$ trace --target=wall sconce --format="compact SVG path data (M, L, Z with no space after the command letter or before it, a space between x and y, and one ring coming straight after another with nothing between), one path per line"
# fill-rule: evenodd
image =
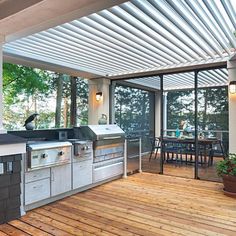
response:
M229 84L229 91L231 94L235 94L236 92L236 81L231 81Z
M102 92L97 92L96 95L96 101L100 101L102 97Z

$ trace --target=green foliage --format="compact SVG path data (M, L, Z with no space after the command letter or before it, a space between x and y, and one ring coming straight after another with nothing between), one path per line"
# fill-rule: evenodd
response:
M205 130L206 126L208 130L228 130L228 92L226 87L221 88L206 88L198 90L198 117L199 129ZM181 120L188 120L190 124L194 125L194 90L186 90L184 91L174 91L168 92L167 99L167 109L168 107L167 116L167 125L168 129L174 129L180 124Z
M218 162L216 167L217 173L219 176L226 175L236 176L236 154L230 153L228 157L227 159L226 157L226 159L219 162Z
M49 92L49 86L48 82L49 78L49 74L44 71L32 68L19 65L16 65L8 63L3 63L3 86L4 98L5 104L10 104L25 100L27 96L28 97L38 94L36 95L43 97L42 94L47 96ZM19 95L26 95L22 96Z
M4 127L8 130L14 130L23 129L23 125L26 118L31 114L35 112L40 113L36 121L36 128L41 129L51 128L55 127L54 116L55 116L56 94L56 79L58 78L59 74L51 72L8 63L4 63L3 68L3 84L4 106ZM88 81L81 78L77 78L77 88L78 86L77 94L78 124L87 124L88 120ZM67 75L63 75L63 99L68 99L68 104L70 101L70 77ZM63 126L63 119L60 125ZM68 109L67 117L70 112ZM63 106L61 113L63 114Z
M78 124L84 125L88 124L88 92L89 94L88 81L85 79L81 78L77 78L77 104Z

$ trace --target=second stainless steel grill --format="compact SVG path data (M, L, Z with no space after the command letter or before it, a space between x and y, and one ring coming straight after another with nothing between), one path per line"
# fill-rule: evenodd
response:
M119 175L123 174L124 150L124 146L125 134L123 130L119 126L115 125L91 125L87 126L83 126L79 128L80 132L83 136L83 138L93 140L93 150L94 154L93 167L93 182L97 182Z

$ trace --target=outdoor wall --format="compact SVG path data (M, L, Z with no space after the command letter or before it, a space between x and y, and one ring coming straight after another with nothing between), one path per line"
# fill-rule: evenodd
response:
M229 92L229 153L236 153L236 94L230 94ZM236 60L231 60L230 62L229 60L227 66L228 70L228 74L229 82L232 81L236 81Z
M98 124L99 117L100 119L103 113L107 116L107 120L109 123L109 90L110 80L108 79L95 79L93 80L89 80L89 100L88 105L89 103L88 112L88 124L90 125L94 125ZM100 101L96 101L96 93L98 92L102 92L102 97Z

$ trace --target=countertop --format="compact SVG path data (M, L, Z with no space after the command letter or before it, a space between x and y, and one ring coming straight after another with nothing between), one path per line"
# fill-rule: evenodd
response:
M12 144L21 143L26 143L27 140L21 137L15 136L16 135L6 134L0 134L0 145Z

